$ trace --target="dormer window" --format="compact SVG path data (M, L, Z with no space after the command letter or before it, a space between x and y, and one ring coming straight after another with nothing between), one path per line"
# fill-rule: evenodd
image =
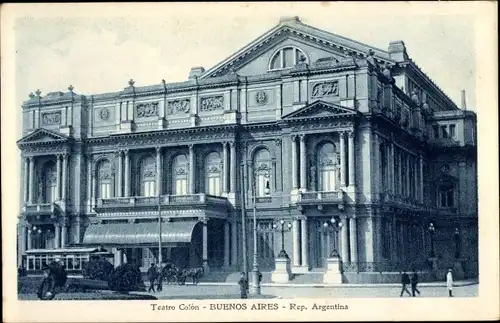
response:
M290 47L285 47L275 52L270 61L269 70L277 70L291 68L300 62L301 56L305 57L305 63L309 63L307 57L301 49L295 47L289 46Z

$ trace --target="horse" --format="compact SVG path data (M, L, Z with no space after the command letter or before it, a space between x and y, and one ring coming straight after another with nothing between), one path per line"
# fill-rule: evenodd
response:
M204 268L202 267L197 267L195 268L186 268L182 270L182 275L186 278L191 277L194 285L196 285L198 284L200 279L204 274Z

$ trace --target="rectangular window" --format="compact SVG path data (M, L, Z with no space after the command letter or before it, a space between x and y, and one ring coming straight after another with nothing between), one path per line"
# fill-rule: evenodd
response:
M149 197L153 197L156 196L156 181L145 181L147 182L143 182L143 196Z
M111 184L109 183L101 183L100 186L100 198L106 199L111 197Z
M436 125L433 126L434 137L435 139L439 139L439 127Z
M441 126L442 136L442 138L449 138L448 130L447 128L449 127L445 126Z
M256 196L260 197L264 197L266 196L265 191L267 180L266 176L264 174L260 174L258 175L257 176L257 194Z
M175 184L175 195L187 195L187 180L185 179L176 179Z
M208 180L208 187L207 194L215 196L219 196L220 194L220 177L216 176L218 177L210 177Z
M439 193L439 199L440 207L453 207L454 205L454 194L453 187L451 186L444 186L440 188Z
M335 191L335 179L336 175L334 170L323 170L321 174L321 182L320 189L321 191L330 192Z
M455 125L449 125L449 134L450 138L455 138L456 135L455 130Z

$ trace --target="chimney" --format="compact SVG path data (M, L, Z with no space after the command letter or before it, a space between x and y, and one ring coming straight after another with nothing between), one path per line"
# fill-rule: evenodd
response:
M461 109L465 111L466 109L467 111L466 102L466 97L465 90L462 90L461 93Z

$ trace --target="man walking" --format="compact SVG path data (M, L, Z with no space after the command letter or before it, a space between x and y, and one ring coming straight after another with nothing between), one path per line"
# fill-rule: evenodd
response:
M149 292L153 291L153 293L155 293L154 284L157 276L157 272L155 263L152 263L150 267L147 272L147 276L150 283L150 285L148 291Z
M246 278L245 272L241 272L241 276L239 281L238 282L238 283L240 287L241 299L247 299L248 297L247 293L249 286L248 287L248 282Z
M411 284L412 296L415 297L415 292L417 292L419 296L420 295L420 291L417 288L418 281L418 277L417 273L415 269L413 269L413 273L411 279Z
M407 288L407 285L410 284L410 279L407 273L405 272L403 272L401 278L402 289L400 295L400 297L402 297L405 290L411 297L411 294Z
M452 269L449 269L447 274L446 277L446 283L449 294L449 297L453 297L452 291L453 289L453 280Z
M163 269L161 264L160 263L158 271L158 275L157 280L158 278L157 285L157 291L162 291L162 288L164 277Z

